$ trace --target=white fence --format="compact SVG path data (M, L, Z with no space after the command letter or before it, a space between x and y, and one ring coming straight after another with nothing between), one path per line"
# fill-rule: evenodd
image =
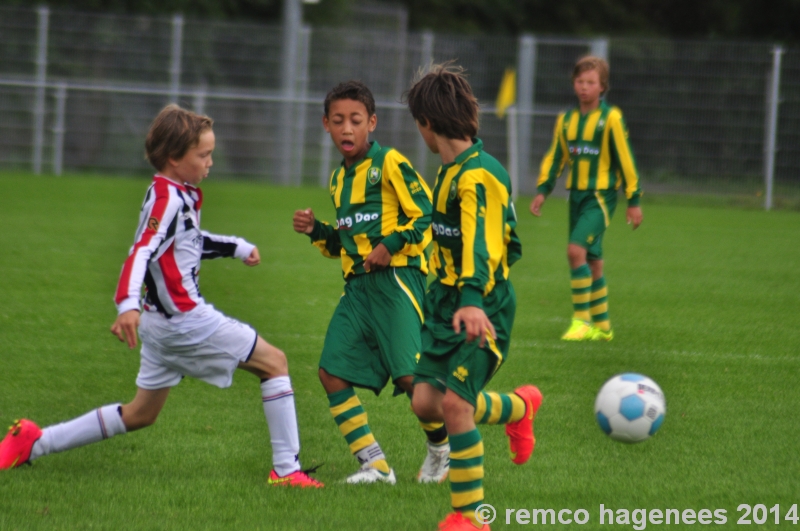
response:
M170 100L213 116L218 138L214 174L292 184L323 183L339 159L320 124L323 96L334 84L353 77L369 84L378 100L379 125L374 138L403 151L430 181L438 165L420 140L409 113L399 101L417 68L430 62L455 59L468 69L471 83L483 106L481 134L489 151L506 163L521 193L533 193L539 160L548 146L556 113L574 104L568 75L577 57L590 52L608 57L612 67L610 101L623 109L647 192L765 193L765 207L770 208L773 194L800 194L800 51L762 43L684 42L671 40L474 37L409 32L402 27L378 30L298 27L286 33L278 26L193 20L177 15L171 18L90 14L43 8L33 9L0 8L0 167L31 169L35 172L94 171L113 173L149 173L143 157L143 139L152 116ZM517 68L517 104L502 120L494 116L493 104L505 68Z

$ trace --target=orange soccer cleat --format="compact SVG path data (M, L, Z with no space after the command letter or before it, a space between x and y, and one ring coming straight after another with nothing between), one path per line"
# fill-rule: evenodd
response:
M8 469L17 467L29 461L32 448L34 444L42 435L42 430L33 422L26 419L22 419L14 422L5 438L0 443L0 470Z
M525 385L515 390L515 393L525 401L526 407L525 415L518 421L506 424L506 433L509 438L509 443L512 461L516 464L520 465L527 462L534 450L535 444L535 439L533 431L533 424L534 418L541 404L543 397L538 388L532 385Z
M281 477L272 469L267 483L272 486L278 486L297 487L304 488L308 487L315 488L320 488L325 487L323 483L315 479L310 477L306 471L298 470L286 476Z

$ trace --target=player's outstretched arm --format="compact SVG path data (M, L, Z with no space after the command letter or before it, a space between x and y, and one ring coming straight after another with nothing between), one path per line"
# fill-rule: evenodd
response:
M537 194L531 203L530 210L533 215L538 217L541 216L541 208L545 201L547 197L543 194Z
M138 309L134 309L119 314L111 328L111 332L118 337L121 342L126 342L131 350L136 347L138 338L137 331L139 325L140 313Z
M257 248L255 246L247 258L243 260L243 263L248 266L252 267L260 264L260 255Z
M303 210L298 210L294 213L293 220L293 229L298 233L310 235L314 228L315 217L311 208Z

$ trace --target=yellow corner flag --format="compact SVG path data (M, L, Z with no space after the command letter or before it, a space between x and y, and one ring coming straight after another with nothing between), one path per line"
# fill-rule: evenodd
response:
M511 68L507 68L503 76L496 101L496 114L498 118L504 118L507 108L513 105L516 101L516 74L515 70Z

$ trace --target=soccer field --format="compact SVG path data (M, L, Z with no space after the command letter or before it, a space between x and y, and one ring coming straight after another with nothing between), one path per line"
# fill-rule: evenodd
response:
M610 343L566 343L558 340L572 317L566 256L567 207L562 199L549 199L539 220L527 213L528 197L517 202L523 259L511 269L519 303L509 358L488 387L504 392L528 381L539 386L545 398L536 420L537 450L525 466L511 464L502 426L484 426L486 499L499 513L491 529L800 529L791 507L800 503L800 337L799 214L643 203L645 223L634 233L625 224L622 201L605 241L610 313L617 337ZM188 378L175 388L154 427L39 460L31 466L0 473L0 530L47 529L132 529L433 530L449 509L449 485L418 485L414 479L424 456L424 438L405 398L359 392L374 432L398 478L398 485L346 486L340 482L358 468L328 411L327 399L317 377L317 363L328 321L342 291L340 263L325 258L290 226L294 209L312 207L320 220L335 217L326 190L213 180L204 184L203 229L242 236L258 245L263 264L249 269L234 259L203 262L201 293L220 310L253 325L263 337L286 352L296 395L304 467L322 464L316 475L327 488L300 490L267 487L272 455L256 377L240 371L231 389L221 390ZM43 426L76 417L100 405L132 399L139 358L108 332L116 314L112 299L120 269L132 242L141 200L150 179L35 176L0 173L0 244L0 423L26 417ZM624 445L607 438L594 422L594 396L605 380L620 372L643 372L661 385L667 400L666 422L652 439L637 445ZM553 509L557 522L517 524L518 509ZM726 524L698 522L701 509L726 516ZM665 509L679 509L682 523L666 525ZM588 523L559 524L558 514L565 519L587 513ZM663 516L640 524L642 514Z

